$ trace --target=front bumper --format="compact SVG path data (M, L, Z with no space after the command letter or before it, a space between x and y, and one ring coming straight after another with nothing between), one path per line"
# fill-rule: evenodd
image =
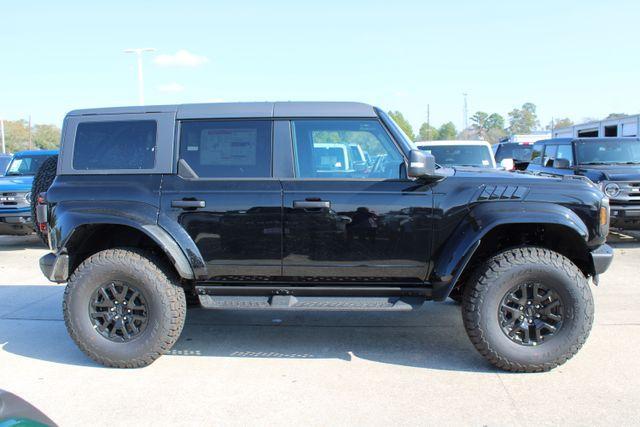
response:
M66 282L69 274L69 258L67 254L59 254L49 253L40 258L39 264L42 272L50 281L58 283Z
M612 247L606 244L599 246L596 250L591 251L591 255L594 271L595 277L605 272L610 266L613 260L614 255Z
M31 215L31 211L28 207L27 209L18 209L10 211L0 211L0 235L20 235L29 234L34 231L34 227Z
M610 227L614 228L632 230L640 230L640 205L617 205L613 204L610 208L611 215L610 220Z

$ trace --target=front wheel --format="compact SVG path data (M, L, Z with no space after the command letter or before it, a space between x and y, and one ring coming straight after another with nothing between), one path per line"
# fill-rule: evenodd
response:
M63 309L66 326L72 338L83 352L97 362L108 367L127 368L142 367L148 365L170 349L177 340L184 325L186 310L185 294L170 271L150 254L133 249L109 249L95 254L84 261L71 275L64 294Z
M493 364L502 369L518 372L540 372L550 370L562 364L576 354L588 337L593 321L594 303L587 279L573 263L563 256L550 250L536 247L524 247L504 251L494 256L478 269L465 288L463 302L463 319L468 336L478 351Z

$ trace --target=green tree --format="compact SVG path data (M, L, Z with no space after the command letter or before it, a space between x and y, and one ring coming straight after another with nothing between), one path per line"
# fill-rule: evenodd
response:
M537 117L535 104L531 103L524 103L520 109L513 109L509 114L509 127L508 129L511 134L527 134L532 132L540 125Z
M572 120L568 118L562 118L560 119L551 121L547 127L547 129L551 130L553 129L566 127L573 126L573 123L574 124Z
M412 127L408 121L404 117L400 111L389 111L388 114L403 131L412 141L415 140L415 135L414 135Z
M485 121L486 127L487 130L494 129L499 129L504 130L505 126L505 121L503 117L499 114L497 113L491 113L493 114L489 115Z
M438 140L438 129L434 127L429 125L426 122L421 125L417 139L417 140L421 141Z
M34 126L32 139L34 146L40 149L50 150L51 149L56 149L59 147L61 130L57 126L49 124L45 124L43 125L38 125Z
M13 121L4 121L6 150L9 152L13 153L24 150L29 149L29 133L28 122L25 120L17 120Z
M32 127L31 137L32 143L30 148L29 141L29 125L27 120L16 120L14 121L4 121L5 133L5 142L7 152L15 153L21 151L31 149L54 149L59 147L60 135L60 130L57 126L48 124L42 125L36 125Z
M438 129L438 140L451 140L456 138L457 134L457 132L455 126L452 122L448 122L444 124Z

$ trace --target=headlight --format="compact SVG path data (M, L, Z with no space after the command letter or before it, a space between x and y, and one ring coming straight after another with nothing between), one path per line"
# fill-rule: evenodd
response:
M605 185L603 190L606 195L611 198L614 198L620 194L620 188L618 184L614 183L609 183Z

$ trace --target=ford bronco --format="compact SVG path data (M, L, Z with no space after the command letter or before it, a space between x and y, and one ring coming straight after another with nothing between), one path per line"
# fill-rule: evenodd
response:
M609 199L587 179L548 178L483 169L465 170L437 166L432 155L415 147L383 110L362 103L280 102L127 107L71 111L65 118L57 176L36 207L38 226L46 234L51 252L39 260L43 273L53 282L67 282L62 310L68 331L81 350L97 362L110 367L143 367L171 349L183 329L188 301L210 309L353 310L411 310L429 300L461 299L464 326L475 348L494 365L510 371L545 371L560 365L576 353L587 339L593 320L594 306L589 284L608 268L614 254L605 243L609 225Z

